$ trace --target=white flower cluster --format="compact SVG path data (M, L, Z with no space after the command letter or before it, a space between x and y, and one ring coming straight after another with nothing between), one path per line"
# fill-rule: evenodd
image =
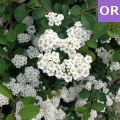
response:
M28 33L28 34L33 35L34 35L35 31L36 33L35 25L29 25L26 30Z
M120 47L120 39L118 35L116 35L115 38L115 40Z
M38 47L38 41L40 37L39 35L33 35L32 38L32 44L34 47Z
M108 94L107 96L106 94L106 100L107 98L106 105L106 106L110 106L113 105L113 101Z
M26 43L30 41L31 40L31 36L29 34L25 33L20 33L22 34L18 34L17 37L19 43Z
M11 77L11 81L8 83L1 83L4 85L13 92L11 93L16 96L17 96L20 92L21 96L26 97L30 97L28 96L35 97L36 95L36 91L32 86L28 84L16 83L16 79L12 78Z
M9 99L5 96L0 93L0 107L2 107L4 105L8 105L9 103Z
M58 37L57 33L52 30L53 29L50 29L46 30L44 34L40 36L38 43L38 46L39 50L44 50L42 51L46 52L53 49L53 50L57 50L55 49L59 46L57 46L58 42L60 39Z
M110 42L112 38L110 36L110 38L104 41L105 40L100 40L101 44L110 43Z
M26 51L30 59L36 58L40 53L38 49L38 48L31 46L30 45Z
M21 118L18 113L20 109L24 107L24 105L22 101L23 100L20 100L16 102L16 110L15 108L16 112L15 110L15 116L16 120L21 120Z
M68 37L71 37L69 38L74 37L80 40L83 47L85 45L85 41L89 40L92 34L92 31L88 30L87 30L83 27L81 22L79 21L75 23L74 26L68 29L67 28L67 33Z
M16 54L14 57L13 59L12 57L12 63L17 67L15 68L20 68L25 65L27 64L27 57L24 57L26 56Z
M88 120L92 120L93 119L94 120L97 116L97 111L92 109L91 110L90 114L90 118L88 118Z
M34 21L32 17L31 16L27 16L23 19L22 23L26 24L28 26L33 25Z
M49 12L47 16L46 14L45 17L47 17L49 21L48 25L50 26L54 26L54 24L55 22L55 25L60 26L62 23L63 18L64 20L64 15L62 14L58 14L53 12Z
M48 99L42 103L41 106L41 110L42 108L44 112L44 116L45 120L61 120L65 119L66 115L62 110L63 109L57 109L56 105L55 107L52 100ZM54 99L54 98L53 97L53 99Z
M59 79L63 78L66 82L71 82L72 80L72 76L74 80L81 80L81 78L86 77L89 75L89 70L91 67L90 63L92 62L92 57L87 55L88 56L84 57L79 53L75 54L72 55L70 59L66 59L62 62L64 63L59 64L60 60L59 58L59 54L60 53L52 51L54 52L51 53L41 54L37 57L42 58L38 61L37 66L38 64L38 69L42 69L44 73L46 73L50 76L55 76Z
M112 48L111 50L107 52L107 50L105 48L101 47L99 48L97 48L95 52L97 53L98 57L102 59L102 62L108 66L109 66L109 64L111 61L112 55L114 51L113 50Z
M24 75L26 76L27 82L32 83L30 84L34 87L38 87L39 86L39 82L40 74L39 70L35 69L31 66L32 67L26 67L25 70L25 74Z
M117 71L120 70L120 63L118 62L111 62L110 66L110 70L113 71L113 70Z
M116 102L120 102L120 88L119 88L116 94L115 99Z

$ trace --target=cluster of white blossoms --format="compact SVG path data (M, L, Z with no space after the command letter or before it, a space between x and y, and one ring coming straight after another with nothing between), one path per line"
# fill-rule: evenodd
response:
M9 103L9 98L8 98L0 93L0 107L2 107L4 105L8 105Z
M36 69L34 69L31 65L30 67L26 67L25 69L25 73L24 74L20 73L19 74L16 78L18 83L20 83L24 84L28 83L33 87L38 87L40 83L41 83L39 79L40 79L40 71Z
M23 19L22 23L26 24L26 26L30 26L33 25L34 21L32 17L31 16L27 16Z
M31 40L31 36L29 34L25 33L22 33L17 35L17 39L19 43L26 43L30 41Z
M13 59L11 60L14 65L15 66L17 67L15 68L20 68L25 65L27 64L27 57L24 57L26 56L16 54L14 57L15 58L11 58Z
M31 46L30 45L26 51L28 55L29 58L32 59L37 57L40 53L38 49L38 48Z
M117 71L120 70L120 63L118 62L111 62L110 66L110 70L113 71L113 70Z
M91 117L87 119L89 120L94 120L97 116L97 111L92 109L91 108L90 116Z
M81 21L79 21L75 23L74 26L68 29L67 29L66 33L67 32L68 37L71 37L69 38L74 37L78 39L79 39L79 42L80 40L83 47L85 45L85 41L89 40L92 34L92 31L88 30L85 29L82 25Z
M55 50L58 48L58 42L60 39L58 37L57 33L55 32L51 29L47 29L44 34L41 35L38 42L38 46L39 50L43 50L45 52L51 51L52 49Z
M35 25L29 25L26 30L28 33L28 34L33 35L34 35L35 31L36 33Z
M116 94L115 99L116 102L120 102L120 88L119 88Z
M100 40L101 44L110 43L110 42L112 38L110 37L109 39L105 40Z
M90 63L92 62L92 57L87 55L85 56L87 57L82 57L84 56L79 53L75 54L74 54L68 59L64 59L64 60L60 65L60 61L59 54L60 53L52 51L54 52L51 53L41 54L38 56L39 60L37 64L38 65L38 69L44 70L43 71L43 72L48 74L48 76L55 76L59 79L63 78L66 82L71 82L72 80L72 76L74 80L78 80L78 81L82 79L83 77L87 77L89 74L89 70L91 67Z
M118 35L116 35L115 38L115 40L120 47L120 39Z
M35 97L36 96L36 92L35 88L30 85L30 84L16 83L16 79L15 78L11 78L11 81L8 83L3 83L5 82L1 83L6 86L6 87L12 91L12 94L16 96L20 93L22 97L30 97L28 96Z
M26 67L25 70L25 74L27 81L28 82L34 87L38 87L39 85L40 71L36 69L35 70L32 66L30 67Z
M64 20L64 15L62 14L58 14L53 12L49 12L48 15L45 15L45 18L46 16L49 21L48 25L50 26L54 26L54 23L56 26L60 26L62 23L63 18Z
M108 51L103 47L99 47L101 48L97 48L95 52L96 52L98 57L102 59L102 62L108 66L109 66L109 65L111 61L112 55L114 52L114 50L112 49L109 51Z

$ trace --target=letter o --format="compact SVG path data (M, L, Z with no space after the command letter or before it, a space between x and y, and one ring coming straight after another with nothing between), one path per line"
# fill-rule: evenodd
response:
M100 9L100 13L103 15L107 15L109 12L109 8L106 6L102 6ZM104 14L102 11L102 9L105 7L107 10L108 11Z

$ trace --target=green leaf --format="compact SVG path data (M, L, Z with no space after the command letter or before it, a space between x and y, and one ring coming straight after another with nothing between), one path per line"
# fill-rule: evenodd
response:
M10 82L10 75L7 73L5 73L2 78L4 80L2 81L6 83Z
M12 93L6 86L2 85L0 85L0 93L5 96L9 98L9 99L13 99L13 97Z
M81 47L78 51L77 49L77 52L82 54L83 56L85 52L88 51L88 47L86 46Z
M27 105L21 109L20 110L18 113L21 117L26 118L30 118L31 119L35 117L39 112L39 108L37 106L30 104L31 105Z
M96 92L96 96L98 100L99 99L101 101L106 101L106 95L102 92Z
M85 28L89 30L93 30L93 28L95 24L95 18L92 14L86 13L82 15L81 18L82 23Z
M71 8L71 15L75 15L80 13L80 7L81 6L75 5Z
M86 50L86 55L90 55L91 56L93 61L96 59L96 56L92 51L88 50L87 52Z
M32 14L33 19L35 20L39 19L43 17L47 14L47 11L46 10L42 8L37 8L39 9L34 10Z
M89 91L85 89L84 89L80 92L79 93L80 98L86 99L90 97L90 91Z
M119 33L117 31L113 31L110 29L108 29L107 32L110 37L114 37Z
M6 14L4 18L4 21L8 21L10 18L9 14Z
M61 96L59 95L61 94L59 90L57 90L57 96Z
M49 0L41 0L41 3L47 8L51 10L52 10L51 1Z
M48 19L45 19L41 21L41 24L44 26L48 26Z
M0 74L2 74L5 70L5 60L2 58L0 58Z
M31 97L26 97L22 99L23 103L25 106L30 104L34 104L35 100L35 98Z
M0 13L3 13L5 11L4 6L0 6Z
M92 105L92 108L95 110L99 111L99 112L103 110L104 109L104 105L101 103L94 102Z
M52 27L48 26L42 26L41 28L40 26L39 33L40 35L44 33L46 29L50 29Z
M7 54L4 49L0 46L0 54L6 56Z
M59 34L58 37L62 39L65 39L67 36L64 34Z
M107 43L105 44L105 48L108 52L109 51L111 50L111 46Z
M117 71L112 71L111 74L112 78L115 79L117 78Z
M82 114L88 109L85 107L77 107L76 111L80 114Z
M62 12L64 16L67 16L69 11L69 7L66 5L62 5Z
M16 32L16 34L24 33L26 30L26 25L22 23L18 24L15 28Z
M107 23L103 22L100 22L96 23L93 29L93 36L94 38L98 38L102 36L107 30L109 26L108 25Z
M8 42L6 38L6 36L2 35L0 35L0 44L5 45L8 43Z
M81 20L80 16L72 16L72 18L71 18L74 22L81 21Z
M90 118L89 112L85 112L83 116L83 118L84 120L88 120L89 116Z
M97 43L95 38L91 37L90 40L86 41L85 43L88 47L93 48L97 49L95 48L97 48Z
M20 120L31 120L28 118L23 118Z
M103 34L99 39L105 41L103 40L107 40L111 37L107 34L107 32Z
M114 62L118 62L120 59L120 52L118 51L117 51L113 53L112 58L113 63Z
M19 22L23 22L22 21L25 17L25 6L23 5L18 6L15 10L14 13L14 15L15 19Z
M66 27L72 22L72 19L69 17L65 17L63 21L62 22L61 26Z
M61 5L58 3L56 3L54 7L55 14L56 13L61 14L62 8L61 10Z
M14 42L16 38L16 31L12 29L10 29L7 34L7 40L10 42Z
M13 120L13 114L11 114L13 113L9 114L5 120Z
M18 55L23 55L24 51L24 49L23 48L19 48L15 50L13 54L13 55L20 54Z

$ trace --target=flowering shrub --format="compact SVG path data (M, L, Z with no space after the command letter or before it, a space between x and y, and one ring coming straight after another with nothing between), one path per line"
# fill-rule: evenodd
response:
M79 0L81 1L73 0L0 0L0 120L119 120L119 112L116 105L120 102L120 83L118 78L117 80L117 74L120 69L120 23L112 23L98 22L98 0Z

